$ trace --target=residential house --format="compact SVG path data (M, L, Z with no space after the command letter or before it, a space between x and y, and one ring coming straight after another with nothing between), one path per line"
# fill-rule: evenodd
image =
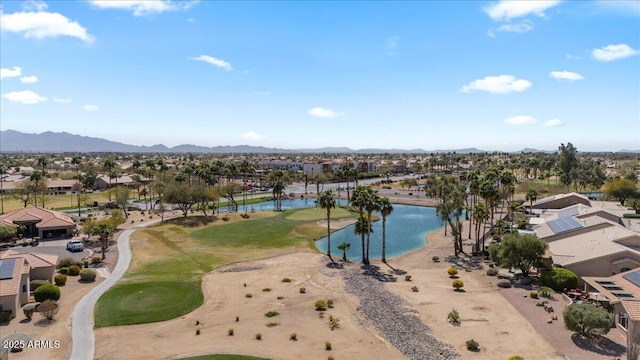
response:
M43 239L55 237L65 237L69 238L73 235L76 225L71 216L57 211L34 207L27 207L0 216L0 224L16 227L23 226L26 228L24 233L26 237L33 237L37 236Z

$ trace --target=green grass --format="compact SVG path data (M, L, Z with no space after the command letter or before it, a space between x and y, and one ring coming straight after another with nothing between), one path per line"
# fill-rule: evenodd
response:
M212 354L210 355L205 355L179 359L182 360L268 360L270 359L250 356L239 355L221 354Z
M190 312L200 306L203 302L203 296L200 281L181 281L167 282L148 281L142 282L122 283L108 291L101 297L96 306L95 317L95 327L149 323L167 320L181 316Z
M326 209L318 208L308 208L299 210L292 213L286 217L288 220L305 221L309 221L326 220L326 216L327 214ZM352 212L344 208L341 207L337 208L331 209L331 218L334 219L356 217L358 213Z

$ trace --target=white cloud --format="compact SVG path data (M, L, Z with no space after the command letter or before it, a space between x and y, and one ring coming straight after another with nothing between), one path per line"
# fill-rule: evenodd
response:
M511 75L501 75L497 76L488 76L482 79L475 80L461 88L459 92L468 93L474 90L478 90L487 91L494 94L505 94L515 92L521 92L526 90L532 86L531 82L523 79L517 79Z
M155 1L147 0L90 0L90 3L95 6L102 9L116 9L120 10L133 11L134 16L147 16L168 11L187 10L197 3L197 1L178 2L174 2L170 0L153 0Z
M13 68L0 68L0 79L2 79L10 77L17 77L21 75L21 68L16 66L11 67Z
M59 103L69 103L73 101L70 99L68 99L55 97L53 99L54 102Z
M20 80L22 83L26 83L29 84L38 82L38 78L35 76L24 76L26 77L21 77Z
M559 80L567 80L571 81L582 80L585 78L582 75L574 72L564 71L551 71L549 76Z
M625 44L618 44L614 45L612 44L603 47L599 49L594 49L592 52L592 57L600 61L611 61L625 58L633 56L640 54L640 51L632 48Z
M483 10L495 21L508 21L515 18L524 17L530 15L535 15L539 17L544 17L546 10L558 5L562 1L552 0L545 1L541 0L531 1L509 1L503 0L490 5Z
M531 31L533 28L533 23L530 21L526 20L522 22L517 24L505 24L500 26L497 30L503 32L525 33Z
M308 111L309 115L316 117L322 118L331 119L341 116L345 115L344 114L340 113L337 113L332 110L328 109L325 109L321 107L315 107Z
M579 56L573 55L569 53L566 53L565 56L566 59L569 60L578 60L582 58Z
M266 136L257 133L254 131L249 131L241 136L242 139L254 140L258 140L263 138Z
M88 104L83 106L86 111L94 112L92 111L96 111L100 108L96 105L92 105Z
M29 90L23 91L16 91L7 93L2 96L12 102L19 102L23 104L37 104L43 102L47 100L47 98L43 97L36 93Z
M506 119L504 120L507 124L514 125L525 125L534 124L537 122L536 119L530 116L524 115L517 115L519 116L514 116Z
M23 9L29 11L42 11L47 9L48 5L43 1L30 0L23 3L22 6Z
M545 122L543 126L552 127L563 125L562 124L561 120L556 118L557 119L552 119Z
M0 29L4 31L24 34L24 38L34 38L41 39L49 37L66 36L75 37L87 42L93 41L92 36L87 33L87 29L77 23L58 13L54 13L41 11L35 12L30 11L24 12L18 12L10 14L5 14L0 11Z
M640 2L631 0L599 0L594 3L599 10L609 11L618 13L626 15L631 15L640 16Z
M227 71L232 71L233 69L230 63L227 62L223 60L215 58L211 56L205 55L200 55L200 56L190 58L193 60L206 62L213 65L221 68Z

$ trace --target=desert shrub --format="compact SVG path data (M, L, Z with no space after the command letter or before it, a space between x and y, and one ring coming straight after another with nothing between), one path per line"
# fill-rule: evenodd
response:
M53 320L54 315L58 312L59 308L59 306L57 302L49 299L41 303L38 307L38 312L40 312L42 316L49 320Z
M279 325L279 323L271 322L269 323L267 323L266 326L270 328Z
M12 315L12 310L2 310L4 311L0 311L0 323L10 322Z
M297 335L294 331L294 333L291 333L290 336L290 340L297 341Z
M512 356L507 359L509 360L524 360L524 358L520 356Z
M83 268L84 266L84 260L80 260L76 261L75 265L79 267L79 268Z
M317 300L314 305L316 310L319 311L325 311L327 306L327 303L323 300Z
M250 293L246 293L245 296L245 298L251 298L254 296Z
M281 300L285 298L282 296L277 296L276 300L277 298L277 300Z
M561 268L551 268L543 271L540 278L541 282L541 285L549 287L556 291L561 291L566 288L569 289L577 287L578 279L576 274L571 271L567 269Z
M327 300L327 307L329 308L333 308L334 306L334 301L332 299L328 299L330 300Z
M96 270L92 269L84 269L80 271L80 276L81 280L86 281L95 281L97 274Z
M196 335L200 335L201 330L199 329L201 328L197 328L196 331Z
M490 244L487 251L488 251L489 257L490 260L495 263L499 263L499 258L500 246L495 243L491 243L493 244Z
M89 260L83 260L83 264L84 268L88 268L89 266Z
M59 269L63 267L69 267L72 265L76 265L76 260L70 257L69 257L59 260L56 266L57 269Z
M23 312L26 318L31 319L34 312L39 304L37 303L31 303L23 306Z
M433 262L439 262L440 259L439 256L433 256L432 259Z
M614 326L614 315L601 308L591 304L577 304L573 303L564 309L563 314L565 325L569 330L576 332L584 336L589 337L607 334L610 328Z
M255 336L256 341L257 340L261 340L262 339L262 335L261 333L257 333Z
M62 274L67 275L69 270L69 268L67 267L61 267L59 270L60 274Z
M283 278L282 281L284 283L290 283L293 281L289 278Z
M31 291L35 291L36 290L40 287L44 285L49 284L50 282L46 280L32 280L30 283L30 287Z
M306 292L306 288L302 287L299 289L299 291L301 294L305 294Z
M271 288L263 288L262 291L265 292L270 292L271 290Z
M80 272L80 267L76 265L71 265L70 267L69 265L68 274L70 276L78 276Z
M327 360L335 360L333 356L328 356Z
M494 267L489 267L491 268L487 269L486 274L489 276L496 276L498 273L498 269Z
M550 298L555 292L552 288L545 286L540 286L538 289L538 294L543 297Z
M469 340L465 342L467 343L465 343L468 350L475 351L479 350L479 343L476 341L472 339Z
M59 274L54 277L54 279L55 285L60 286L61 286L65 285L67 280L67 276L63 274Z
M331 342L327 342L329 341L325 342L325 350L329 351L332 350L332 346Z
M458 270L454 268L448 268L447 271L448 275L452 277L457 275L458 274Z
M35 301L40 302L47 300L53 300L57 301L60 297L60 291L59 287L53 284L48 283L39 287L34 291L34 295Z
M239 322L239 316L236 316L236 320L234 321Z
M531 291L530 293L530 297L534 299L536 299L540 296L538 296L538 292L536 291Z
M270 311L266 313L265 312L265 316L270 318L278 315L280 314L276 311Z
M329 324L330 328L332 331L340 328L339 320L340 319L332 316L330 316L329 320Z
M497 286L501 288L510 288L511 286L511 281L507 279L501 279L497 281Z
M234 334L234 330L235 329L231 328L229 329L228 330L228 336L233 336Z
M412 288L411 288L413 292L419 292L419 290L417 286L412 286Z
M462 280L457 279L452 281L452 286L456 289L454 290L458 290L464 286L464 284Z
M456 309L452 309L452 311L448 314L447 319L449 322L455 325L461 324L460 323L460 317L458 312Z
M411 275L405 275L405 281L411 281L412 277Z
M91 258L91 264L98 264L102 262L102 260L100 256L96 256Z

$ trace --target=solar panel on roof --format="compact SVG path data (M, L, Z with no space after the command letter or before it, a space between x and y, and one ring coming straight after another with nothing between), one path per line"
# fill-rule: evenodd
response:
M580 223L571 217L564 217L548 222L549 226L555 234L557 234L577 229L581 228L582 226Z
M16 259L6 259L4 260L0 260L0 280L11 279L12 279L16 261Z
M631 282L635 285L639 287L640 287L640 270L623 275L624 276L622 277Z

